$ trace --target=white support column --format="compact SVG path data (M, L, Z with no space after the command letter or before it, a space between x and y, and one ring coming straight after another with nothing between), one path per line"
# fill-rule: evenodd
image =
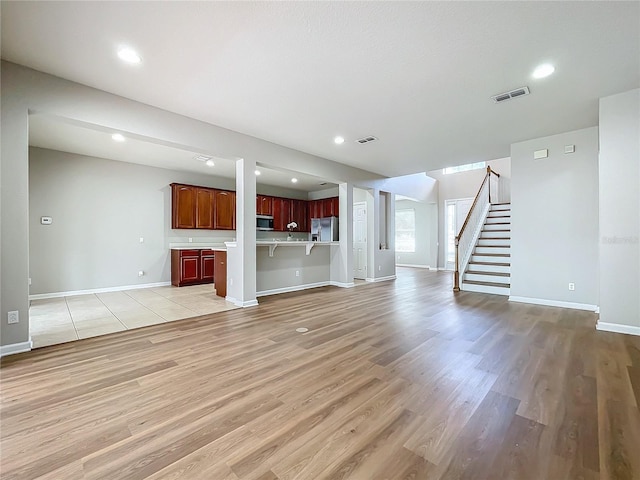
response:
M256 164L254 160L241 159L236 162L236 241L233 247L228 248L228 300L239 306L246 307L258 305L256 297L256 179L255 174Z
M331 279L333 284L342 287L352 287L354 284L353 259L353 185L348 183L341 183L339 187L339 246L332 247L331 264Z

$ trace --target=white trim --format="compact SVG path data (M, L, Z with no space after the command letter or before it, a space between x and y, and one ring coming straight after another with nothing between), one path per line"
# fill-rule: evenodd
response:
M430 269L433 268L427 265L411 264L401 264L397 263L396 266L399 267L421 268L424 269Z
M619 324L607 323L598 321L596 325L596 329L601 331L605 331L625 334L634 335L640 336L640 327L636 326L632 326Z
M226 301L230 302L239 307L245 308L248 307L256 306L258 305L258 301L254 299L254 300L241 301L237 299L233 298L235 297L226 296L225 299Z
M454 270L453 268L439 267L438 266L437 270L440 271L454 272Z
M597 305L586 304L578 303L535 298L527 297L513 296L509 296L509 301L521 303L524 303L540 305L556 307L590 311L595 312L598 307Z
M24 342L6 345L0 346L0 357L3 357L9 355L25 352L31 351L33 347L33 343L31 338L26 342Z
M329 286L331 282L326 281L322 282L319 282L288 287L284 287L280 288L261 291L257 292L256 295L258 297L278 294L291 292L320 287Z
M338 287L343 288L350 288L355 287L355 283L353 282L343 282L331 281L330 280L329 285Z
M155 282L157 283L142 284L123 286L109 287L92 289L71 291L47 293L43 294L37 294L29 295L29 300L33 300L64 297L69 296L87 294L104 293L120 291L158 287L167 286L171 285L171 282Z
M374 283L391 280L395 280L396 279L396 275L393 275L389 276L373 278L366 278L365 281Z

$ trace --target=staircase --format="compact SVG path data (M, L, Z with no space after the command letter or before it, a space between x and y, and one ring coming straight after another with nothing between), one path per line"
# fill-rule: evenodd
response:
M510 274L511 206L508 202L501 204L492 204L469 262L462 278L461 290L468 291L505 295L510 295Z

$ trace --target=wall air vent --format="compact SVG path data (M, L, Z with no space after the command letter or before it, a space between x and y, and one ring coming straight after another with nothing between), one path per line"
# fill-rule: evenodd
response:
M530 94L529 88L525 86L514 90L496 95L491 97L495 103L499 103L518 97Z
M368 143L371 142L378 140L377 137L372 136L368 136L360 139L356 140L357 143L362 144Z
M210 156L198 154L192 158L194 158L196 160L205 162L212 159L212 157Z

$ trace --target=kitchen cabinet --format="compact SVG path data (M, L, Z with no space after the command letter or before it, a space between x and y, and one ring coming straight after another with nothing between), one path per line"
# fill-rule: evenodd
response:
M274 197L273 202L274 231L287 231L286 225L291 222L291 199L282 198Z
M196 228L196 213L197 191L197 187L187 185L171 184L172 190L172 228L177 229L191 229Z
M256 215L273 215L273 197L261 195L257 195L256 202Z
M339 216L339 197L334 197L330 198L322 199L322 210L323 214L322 217Z
M223 297L226 297L227 287L227 251L217 251L215 257L215 273L214 286L216 291L216 295Z
M232 191L214 190L215 194L214 225L214 229L221 230L234 230L236 221L235 216L236 193Z
M195 216L196 222L195 228L200 229L214 229L215 197L214 190L206 188L197 188L196 193L196 212Z
M215 252L212 250L200 250L200 278L202 281L202 283L209 283L214 281L215 261Z
M215 257L218 252L208 249L186 249L182 250L176 249L171 249L171 284L179 287L189 285L213 283L215 274Z
M299 232L310 232L309 211L309 206L307 201L303 200L292 199L291 202L291 221L296 222L298 226L294 231Z

